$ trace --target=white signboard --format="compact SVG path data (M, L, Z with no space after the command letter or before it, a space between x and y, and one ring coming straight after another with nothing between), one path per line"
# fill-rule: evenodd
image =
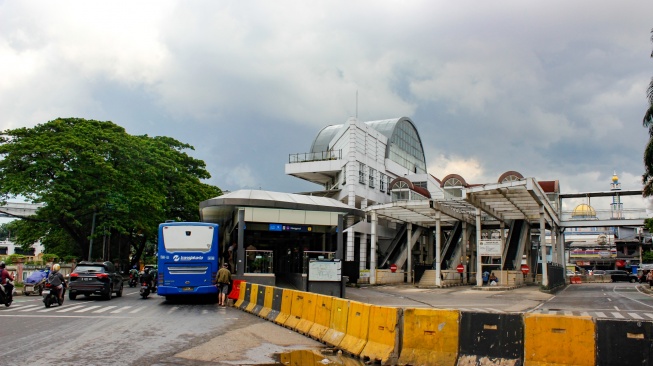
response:
M308 281L341 281L341 266L342 262L338 260L339 261L309 261Z
M479 246L478 255L483 256L502 256L501 244L501 240L480 240Z

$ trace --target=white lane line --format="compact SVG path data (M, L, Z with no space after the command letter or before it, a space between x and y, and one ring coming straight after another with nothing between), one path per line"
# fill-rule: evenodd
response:
M645 315L652 319L653 319L653 314L649 313L645 313Z
M79 313L89 311L93 309L99 308L101 306L97 305L96 306L92 306L78 310L74 311L77 313Z
M22 307L17 311L29 311L33 310L40 305L28 305L24 307Z
M67 307L66 308L56 311L59 312L67 312L79 309L84 307L86 305L75 305L77 306Z
M167 313L168 314L170 314L179 308L180 307L175 306L171 308Z
M624 319L624 316L621 314L617 312L612 312L612 315L616 318L620 319Z
M203 309L201 313L204 315L204 314L208 314L208 310L204 309L204 311Z
M592 316L587 312L581 312L581 314L580 312L581 316Z
M43 312L47 312L54 311L58 309L58 307L50 307L52 308L48 308L41 310L36 311L40 313Z
M140 307L133 310L128 313L132 314L136 313L138 312L146 308L147 307L142 306L144 307Z
M596 312L597 316L601 318L605 318L607 316L602 312Z
M563 311L563 314L566 316L574 316L573 311Z
M639 315L640 314L633 313L629 313L629 314L632 318L641 320L644 318Z
M108 306L101 309L97 310L96 310L92 313L101 313L109 310L116 307L117 306Z
M132 307L133 306L125 306L116 310L111 311L111 313L118 313L122 311Z

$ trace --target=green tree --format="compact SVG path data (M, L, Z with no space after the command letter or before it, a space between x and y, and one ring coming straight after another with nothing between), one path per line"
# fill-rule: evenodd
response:
M647 197L653 195L653 78L652 78L647 90L647 97L649 106L643 118L643 125L649 129L649 141L645 149L644 156L645 173L643 175L643 181L644 187L643 192L643 196ZM653 29L650 34L652 34L651 41L653 41ZM653 58L653 51L650 56Z
M115 123L73 118L55 120L29 128L21 128L3 131L0 138L0 198L3 202L20 196L31 202L46 204L34 215L12 222L17 244L28 246L40 239L48 253L54 253L62 257L69 255L88 260L90 242L93 238L92 259L103 257L110 251L109 258L126 258L130 252L135 256L133 262L139 259L147 242L155 242L158 224L170 218L182 221L199 221L199 202L221 194L220 188L200 182L211 177L202 161L191 157L184 152L194 147L169 137L132 136ZM92 237L91 232L95 217L95 229Z

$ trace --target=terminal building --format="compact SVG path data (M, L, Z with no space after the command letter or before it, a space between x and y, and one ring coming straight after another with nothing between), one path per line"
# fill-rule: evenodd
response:
M563 277L566 262L562 226L559 218L560 192L558 181L538 181L511 170L498 175L496 181L481 184L469 183L460 175L450 174L438 178L428 172L422 140L414 123L408 117L363 122L351 117L343 124L326 126L317 133L307 153L290 154L284 173L316 184L317 190L295 194L254 190L239 190L200 203L201 220L220 224L222 245L233 249L223 252L223 259L235 252L232 263L238 276L252 282L266 284L289 283L298 288L306 289L306 273L309 261L335 259L342 261L342 270L352 283L391 283L404 282L438 286L451 283L482 284L482 272L495 271L502 283L518 285L526 281L540 281L547 286L551 270ZM544 267L539 258L548 258Z

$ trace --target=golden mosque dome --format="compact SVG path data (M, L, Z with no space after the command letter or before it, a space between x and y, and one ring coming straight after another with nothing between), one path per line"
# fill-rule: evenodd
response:
M576 207L572 213L572 217L596 217L596 212L594 208L587 204L581 204L577 206Z
M615 172L612 177L612 181L613 183L617 183L619 178L618 177Z

